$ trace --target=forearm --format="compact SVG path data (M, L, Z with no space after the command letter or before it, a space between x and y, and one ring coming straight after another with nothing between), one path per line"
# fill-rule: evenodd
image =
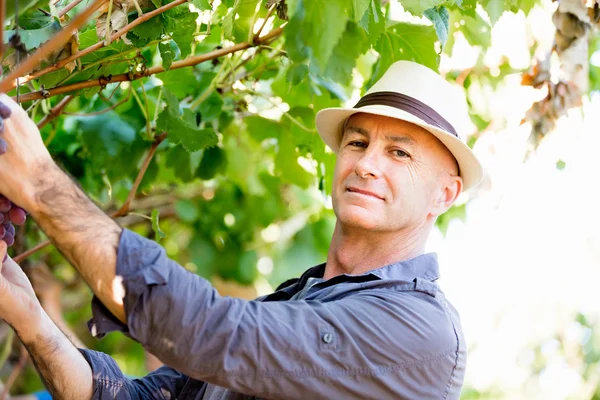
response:
M92 398L93 390L93 379L91 367L79 351L57 327L44 312L41 322L34 331L28 329L17 333L27 349L33 362L50 394L57 399L72 400L84 400Z
M33 218L50 240L78 271L92 290L111 312L122 321L126 321L122 301L123 293L116 274L117 249L122 228L94 204L72 180L57 166L53 164L39 178L36 185L36 193L29 210Z

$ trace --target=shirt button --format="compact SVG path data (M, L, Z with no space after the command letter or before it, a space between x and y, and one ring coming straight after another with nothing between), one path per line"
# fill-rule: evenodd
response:
M333 340L333 334L329 333L324 333L322 337L322 341L327 344L330 344Z

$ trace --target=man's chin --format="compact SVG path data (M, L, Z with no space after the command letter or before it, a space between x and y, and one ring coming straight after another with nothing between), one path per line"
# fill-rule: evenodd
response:
M375 230L379 225L379 220L373 212L363 208L354 206L339 213L338 220L344 227L351 228L369 230Z

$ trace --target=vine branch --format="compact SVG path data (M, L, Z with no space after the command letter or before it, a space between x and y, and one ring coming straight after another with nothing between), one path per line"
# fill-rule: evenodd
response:
M111 217L115 218L127 215L130 210L131 203L135 197L140 184L154 155L156 150L159 145L163 142L167 135L167 133L163 133L157 136L148 153L143 163L125 202L120 209L111 215Z
M106 41L104 40L82 50L56 63L41 70L26 76L22 78L21 82L27 82L31 80L36 79L51 72L56 71L60 69L71 62L106 46ZM124 35L132 29L155 16L163 13L170 9L190 1L188 0L175 0L175 1L140 16L109 37L111 42Z
M82 0L74 0L60 11L58 14L59 17L63 17L65 15L72 9L80 3L81 3Z
M14 68L0 83L0 92L7 92L15 87L15 80L34 68L52 52L66 44L76 30L85 23L88 19L106 0L95 0L89 7L75 17L67 26L46 42L32 54Z
M100 78L57 87L47 90L43 90L22 94L19 99L20 102L25 102L42 98L46 98L83 89L100 86L104 86L108 83L130 81L132 81L166 71L163 66L156 66L132 75L126 73L113 76ZM230 47L216 50L201 55L189 57L184 60L176 61L171 65L170 70L192 66L230 54L262 44L264 42L269 42L281 35L283 31L283 27L279 27L260 38L253 44L246 42L236 44Z
M41 120L37 124L38 129L42 129L46 125L61 114L66 106L74 99L74 95L68 95L63 98L56 106L52 108L48 114Z

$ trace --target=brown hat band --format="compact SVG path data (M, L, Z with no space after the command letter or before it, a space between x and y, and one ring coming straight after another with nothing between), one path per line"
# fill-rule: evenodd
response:
M353 108L359 108L371 105L381 105L393 107L402 110L411 114L431 125L438 127L452 134L458 138L458 135L452 125L438 113L433 109L424 103L412 97L400 93L387 91L376 92L363 96Z

